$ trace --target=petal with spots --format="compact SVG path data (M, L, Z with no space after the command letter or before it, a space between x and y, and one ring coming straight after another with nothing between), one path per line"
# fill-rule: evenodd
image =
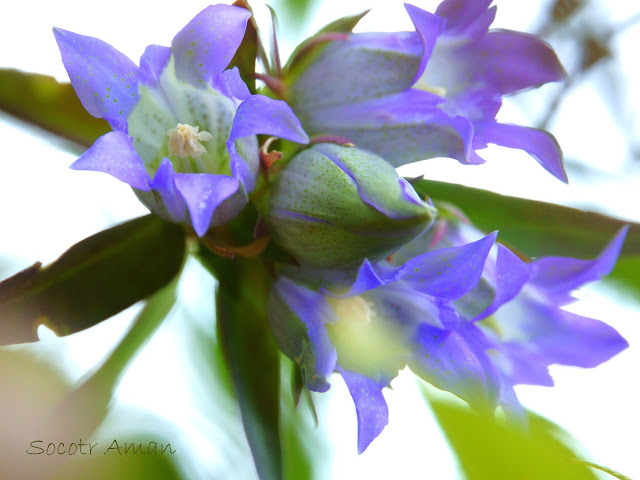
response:
M251 95L247 86L241 78L238 67L233 68L220 74L215 75L211 78L210 85L235 103L236 107L243 101L250 97Z
M287 99L306 125L307 119L312 120L316 109L362 102L388 95L392 95L410 88L419 66L423 50L420 40L413 32L379 33L367 33L351 34L347 40L336 40L330 43L297 77L293 78L287 90Z
M257 174L257 164L258 158L245 159L239 150L248 148L246 143L238 144L243 138L260 134L275 136L303 144L307 143L309 139L292 110L284 101L271 99L262 95L254 95L249 97L240 104L236 112L227 145L231 158L231 168L234 176L242 182L248 192L252 191L255 186Z
M175 178L175 184L185 201L190 214L192 223L195 231L199 236L203 236L208 230L211 225L212 218L217 208L226 200L236 193L240 187L239 181L231 177L223 175L201 174L178 174Z
M131 138L123 133L119 132L110 132L98 138L91 148L87 151L72 164L71 168L77 170L89 170L107 173L135 188L145 191L150 190L150 179L141 160L134 147Z
M355 404L358 424L358 454L363 453L370 444L382 431L388 423L388 407L381 390L383 387L373 380L365 376L342 369L339 369Z
M95 117L125 120L137 102L138 81L140 77L138 67L126 56L108 44L96 38L81 35L61 29L55 28L54 33L62 58L63 62L75 91L86 110Z
M202 83L207 83L217 74L221 74L230 62L243 39L247 23L251 15L248 9L239 7L220 4L207 7L197 15L174 37L171 48L176 64L176 73L179 79L195 85Z
M480 279L482 274L485 262L496 239L498 232L494 232L475 242L459 247L439 249L416 257L406 263L402 275L402 279L416 289L445 301L452 301L461 297L473 289Z
M168 65L171 54L171 49L168 47L156 45L149 45L146 48L140 59L140 71L142 75L141 81L145 84L151 86L155 86L159 82L160 76L165 67Z
M471 347L460 334L454 331L440 329L426 324L421 324L416 330L414 338L414 353L409 365L412 371L426 381L438 388L452 393L466 401L477 410L486 412L495 409L495 394L489 391L487 378L484 367Z

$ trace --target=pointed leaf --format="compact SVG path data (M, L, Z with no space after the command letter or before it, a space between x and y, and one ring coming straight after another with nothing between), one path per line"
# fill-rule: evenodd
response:
M111 130L106 121L93 117L84 109L70 83L58 83L53 77L9 69L0 69L0 110L5 112L21 120L48 131L64 140L77 144L83 147L89 147L97 138ZM67 148L72 150L73 144L69 144Z
M593 212L537 201L507 196L488 191L450 183L425 180L419 180L412 185L421 196L427 195L433 199L450 202L461 209L477 227L485 231L500 230L500 240L529 256L567 256L585 258L594 258L624 225L630 224L627 240L622 249L623 254L640 254L640 224L626 221Z
M561 256L591 259L598 255L603 248L624 225L631 225L614 270L606 279L622 285L629 290L631 294L640 300L640 277L637 272L640 267L640 224L621 220L598 213L537 201L507 196L484 190L449 183L433 181L423 179L413 182L414 189L422 196L428 196L435 200L450 202L461 209L477 227L485 231L500 230L499 240L514 249L531 257L544 256Z
M596 480L594 473L585 465L575 460L577 455L567 434L554 425L542 418L529 413L529 431L519 427L502 425L489 416L480 416L471 411L441 400L436 400L427 393L429 403L466 477L470 480L505 479L534 480L542 479L551 480Z
M43 269L39 263L0 283L0 345L36 341L35 325L45 323L61 335L67 335L90 327L147 297L171 281L180 270L185 252L184 234L181 227L166 222L151 214L127 222L94 235L74 245L55 262Z

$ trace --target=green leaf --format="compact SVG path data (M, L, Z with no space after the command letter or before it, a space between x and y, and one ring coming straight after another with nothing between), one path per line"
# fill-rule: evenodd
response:
M147 297L170 282L180 270L185 253L185 239L181 227L166 222L151 214L127 222L94 235L76 244L52 264L44 268L38 263L0 283L0 345L36 341L35 326L45 323L61 335L67 335L90 327Z
M637 301L640 302L640 254L635 254L633 255L624 255L619 258L613 271L607 278L609 280L613 283L621 287Z
M257 30L253 15L248 22L244 37L242 42L231 61L227 69L238 67L240 75L252 94L256 94L255 82L256 84L255 74L255 70L257 51ZM251 12L251 8L246 0L236 0L233 5L245 8Z
M295 401L291 402L291 397L299 396L302 389L308 392L302 383L302 378L298 366L284 356L281 363L282 367L281 375L283 379L282 383L281 418L281 433L283 449L284 469L284 478L288 480L296 480L301 479L310 480L315 477L314 459L321 455L320 449L325 446L318 443L321 437L318 431L314 429L309 412ZM292 379L287 385L286 378Z
M484 190L449 183L426 180L419 180L412 183L418 193L436 200L449 202L460 208L478 228L487 232L499 229L501 242L531 257L555 255L583 258L594 258L613 237L618 230L625 225L631 225L618 262L612 274L607 278L627 288L636 298L640 299L640 224L621 220L598 213L537 201L507 196Z
M479 229L487 231L499 230L501 240L530 256L554 255L582 257L591 257L597 254L612 238L621 227L628 224L632 225L622 252L626 254L640 254L640 224L621 220L597 213L543 202L506 196L484 190L449 183L424 180L419 180L412 184L418 193L432 198L449 202L460 208Z
M100 136L111 130L106 121L93 117L87 113L77 97L70 83L58 83L53 77L10 69L0 69L0 110L28 123L48 131L56 136L84 147L89 147Z
M272 280L270 274L262 263L237 257L232 261L219 258L206 249L199 253L200 262L215 275L219 282L216 296L218 336L230 371L238 399L244 426L258 475L261 480L281 480L283 473L279 420L280 362L279 353L269 329L265 307Z
M566 433L543 418L529 414L530 432L519 428L503 426L488 416L481 416L470 410L432 397L427 391L426 395L437 420L441 427L468 480L486 480L507 479L530 480L596 480L597 478L587 466L575 460L577 456Z

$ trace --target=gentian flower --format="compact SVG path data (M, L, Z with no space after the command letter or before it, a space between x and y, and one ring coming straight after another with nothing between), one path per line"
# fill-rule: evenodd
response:
M448 330L447 325L455 323L456 313L452 303L472 290L481 277L484 263L497 236L497 232L464 246L437 250L416 256L397 268L385 261L374 263L365 260L357 270L321 270L305 268L285 268L273 288L268 304L268 317L279 348L300 367L307 389L322 392L329 388L328 378L335 370L342 375L354 401L358 420L358 451L362 453L388 422L388 409L381 390L407 365L424 379L469 401L480 410L492 409L496 402L495 395L480 363L459 333Z
M628 227L624 227L594 260L559 257L540 257L527 264L501 244L497 244L489 256L481 278L475 288L454 303L458 314L456 322L449 325L472 350L483 366L488 377L492 378L503 409L516 421L523 421L523 411L512 386L522 384L552 386L553 382L547 368L553 364L592 368L609 359L627 347L628 343L616 330L601 321L575 314L561 308L575 300L572 292L587 283L600 279L612 270L624 241ZM399 264L419 252L461 245L480 237L481 233L470 224L450 222L444 232L439 228L420 237L398 251L393 260Z
M303 151L290 160L275 177L270 190L268 212L265 216L269 235L279 246L294 256L298 262L319 267L341 267L360 264L365 257L374 260L382 259L422 233L432 224L436 209L422 201L408 182L397 175L394 168L378 156L356 148L323 143Z
M497 9L489 6L492 0L444 0L433 14L406 3L406 9L414 24L415 32L375 33L358 33L333 41L303 68L294 69L284 79L283 98L287 99L309 133L321 135L341 135L360 147L377 153L396 166L438 156L454 158L465 164L477 164L485 162L476 151L492 144L525 150L553 175L563 181L567 180L560 149L554 137L546 131L497 122L495 118L504 96L564 79L566 74L552 49L536 36L505 30L489 30Z
M191 224L198 235L203 236L210 227L224 224L240 212L247 203L248 194L255 188L260 164L257 134L269 134L305 144L308 139L297 119L285 102L251 94L241 79L237 68L226 69L242 41L250 12L237 6L215 5L206 8L190 21L173 39L171 48L151 44L145 51L138 66L123 54L103 41L55 28L54 33L70 80L82 104L91 115L107 120L114 131L101 137L71 167L75 169L106 172L131 186L138 197L151 211L172 222Z

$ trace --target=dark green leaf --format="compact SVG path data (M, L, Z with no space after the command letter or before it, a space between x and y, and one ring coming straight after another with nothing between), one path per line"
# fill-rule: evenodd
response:
M80 103L70 83L58 83L53 77L7 69L0 69L0 110L5 112L33 125L46 130L61 138L88 148L98 137L111 130L106 121L91 116Z
M613 271L607 278L616 284L622 286L626 292L632 295L636 300L640 302L640 254L633 255L624 255L619 258Z
M0 345L36 341L35 326L44 322L60 335L67 335L90 327L147 297L171 281L180 270L185 253L184 235L181 227L166 222L151 214L127 222L94 235L76 244L51 265L42 269L39 263L0 283Z
M229 367L241 410L245 432L252 452L258 475L261 480L282 480L282 454L279 424L280 359L278 350L269 329L266 314L266 302L271 283L270 275L262 263L237 257L232 261L219 258L206 250L199 254L200 261L218 278L217 303L217 321L218 335Z
M257 50L257 31L253 15L248 23L243 40L230 63L228 68L238 67L240 75L252 94L256 94L255 81L255 69ZM233 5L245 8L250 11L252 11L246 0L236 0Z
M640 254L640 224L624 221L593 212L536 201L506 196L484 190L442 182L420 180L412 184L420 195L427 195L435 200L443 200L451 203L460 208L479 229L486 231L500 230L500 240L531 257L546 255L556 255L588 258L598 254L622 226L632 224L622 251L626 254Z
M530 480L593 480L597 478L590 469L583 464L575 461L577 455L571 446L566 434L554 425L538 416L529 413L530 431L513 427L507 427L486 416L481 416L469 410L435 398L429 398L429 402L442 429L468 480L486 480L507 479Z
M499 229L501 242L531 257L551 255L585 258L594 258L622 226L631 225L621 255L613 272L607 278L627 288L631 294L640 300L640 224L621 220L593 212L536 201L502 195L484 190L449 183L423 180L412 182L419 194L429 196L434 199L449 202L460 208L478 228L487 232Z

